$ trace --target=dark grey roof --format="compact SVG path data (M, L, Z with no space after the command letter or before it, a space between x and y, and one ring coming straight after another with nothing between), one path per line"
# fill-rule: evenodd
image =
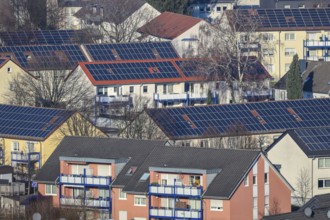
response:
M302 77L304 82L303 91L306 92L328 94L330 90L330 76L329 72L330 66L330 62L313 61L309 61L304 64L308 66L307 67L302 73ZM286 74L275 84L274 88L277 89L286 90L286 82L287 74ZM303 66L301 61L301 67Z
M54 182L59 175L60 171L59 156L72 156L79 157L98 158L105 159L122 158L126 158L133 157L128 163L142 163L138 161L145 159L152 149L156 146L164 145L166 141L153 141L141 140L110 138L101 138L79 137L65 137L46 162L38 173L36 177L36 182Z
M213 170L214 169L221 169L220 173L219 173L208 187L204 195L206 197L216 197L229 198L243 178L245 174L256 160L260 154L260 151L242 150L216 149L186 148L178 147L156 147L150 154L137 170L135 174L131 176L126 175L126 169L121 173L114 182L113 186L122 185L126 182L125 186L122 190L129 192L135 192L146 193L148 189L148 181L139 181L143 174L149 172L149 167L163 167L166 163L166 168L197 169ZM127 170L130 167L126 166Z
M84 0L60 0L59 3L60 6L63 7L83 7L87 5L87 3L88 5L90 1Z
M321 220L330 219L328 218L327 217L327 213L330 209L330 194L326 194L322 195L319 195L314 197L301 208L297 211L295 212L283 214L264 217L263 220L311 220L309 219ZM312 216L310 217L306 216L303 211L307 208L311 208L312 210Z
M270 150L278 144L286 135L290 135L292 138L306 155L306 156L310 157L317 156L323 157L326 156L330 156L330 127L325 127L323 128L319 128L299 129L289 130L287 131L283 134L273 143L266 149L266 152L270 151Z

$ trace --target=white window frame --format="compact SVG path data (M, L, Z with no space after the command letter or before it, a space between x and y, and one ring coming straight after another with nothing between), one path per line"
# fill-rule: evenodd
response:
M287 41L291 41L295 40L295 33L285 33L285 40Z
M56 190L56 185L50 184L45 184L45 195L54 196L56 196L57 195Z
M264 182L265 184L269 184L269 173L265 172L267 173L264 173L264 179L265 177Z
M213 211L223 211L223 200L215 200L211 199L210 202L210 210Z
M26 142L26 152L32 153L35 152L35 142L27 141Z
M146 196L134 195L134 206L146 206L147 202L147 200Z
M20 148L19 150L19 142L17 141L12 141L11 146L11 151L14 152L19 152Z
M296 52L295 48L286 48L284 49L285 55L286 56L293 56L297 53Z
M326 189L330 188L330 184L329 182L329 186L325 186L325 182L328 181L330 182L330 178L321 178L323 179L318 179L318 189ZM319 187L319 182L322 181L323 181L323 187Z
M244 186L247 187L249 186L249 179L247 175L244 179Z
M125 192L124 193L120 187L119 190L119 200L127 200L127 194Z
M262 36L264 41L268 41L266 42L270 41L273 41L274 39L274 35L271 33L264 33Z
M258 181L257 180L257 175L253 175L253 185L257 185Z
M321 169L329 169L330 167L330 158L318 158L318 168ZM326 161L329 161L329 164L327 165ZM320 166L320 163L322 163L322 166Z
M8 67L7 69L7 73L12 73L12 67Z

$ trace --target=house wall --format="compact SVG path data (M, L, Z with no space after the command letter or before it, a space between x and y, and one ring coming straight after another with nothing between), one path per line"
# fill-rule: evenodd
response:
M0 103L3 104L10 104L6 98L6 94L9 94L10 92L10 81L14 79L15 76L22 74L27 74L25 71L13 62L9 60L0 68L0 79L1 77L0 84Z
M64 20L62 25L61 26L62 29L72 30L77 30L81 29L81 20L73 15L83 7L64 7L63 10L64 10L64 14L65 16L63 20Z
M320 188L318 186L318 180L324 179L326 180L330 180L330 168L319 168L318 165L318 161L323 157L320 157L316 158L309 158L312 164L312 170L313 170L311 174L312 184L312 190L313 188L312 194L313 192L312 196L323 194L330 193L330 187Z

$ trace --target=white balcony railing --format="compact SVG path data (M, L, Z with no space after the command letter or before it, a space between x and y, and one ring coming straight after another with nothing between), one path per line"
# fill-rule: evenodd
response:
M18 152L11 152L11 160L14 161L27 161L25 162L32 161L38 161L40 158L40 154L37 152L26 153Z
M256 90L254 91L244 91L243 96L253 96L251 97L256 96L271 96L272 94L272 90Z
M314 40L316 41L312 40L309 40L305 41L305 46L308 47L330 47L330 41L320 41Z
M311 61L322 61L320 60L328 62L330 61L330 56L324 56L326 57L318 56L308 56L307 55L306 60Z
M112 96L114 97L110 96L97 96L96 98L96 102L104 103L119 102L128 102L130 101L130 97L126 96Z
M86 198L85 200L81 198L65 197L63 197L60 199L61 205L81 206L91 207L102 208L109 208L110 206L110 199L102 199L94 198L96 199L90 198Z
M60 179L60 183L63 184L82 185L86 185L105 186L109 186L112 178L108 177L95 176L91 176L85 175L87 176L81 175L69 175L61 174Z
M186 186L174 186L154 185L150 185L149 189L149 193L154 194L163 195L167 195L186 196L201 196L202 194L202 187Z
M4 185L0 185L0 195L6 195L10 196L17 195L24 195L25 193L25 183L11 183L13 184Z
M165 94L161 94L157 93L155 94L154 95L154 100L159 101L163 101L170 100L174 101L175 100L179 100L196 99L207 99L207 93L179 93Z
M150 209L150 216L163 217L169 217L180 218L195 219L199 219L202 217L201 214L201 210L180 210L161 208L154 208L154 207Z

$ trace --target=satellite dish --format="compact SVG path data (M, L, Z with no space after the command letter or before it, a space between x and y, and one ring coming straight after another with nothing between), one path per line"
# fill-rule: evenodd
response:
M41 214L37 212L38 213L34 213L32 217L33 220L41 220Z
M330 219L330 210L328 210L327 214L327 218Z
M308 207L304 209L304 213L307 217L311 217L312 215L312 209L309 207Z

